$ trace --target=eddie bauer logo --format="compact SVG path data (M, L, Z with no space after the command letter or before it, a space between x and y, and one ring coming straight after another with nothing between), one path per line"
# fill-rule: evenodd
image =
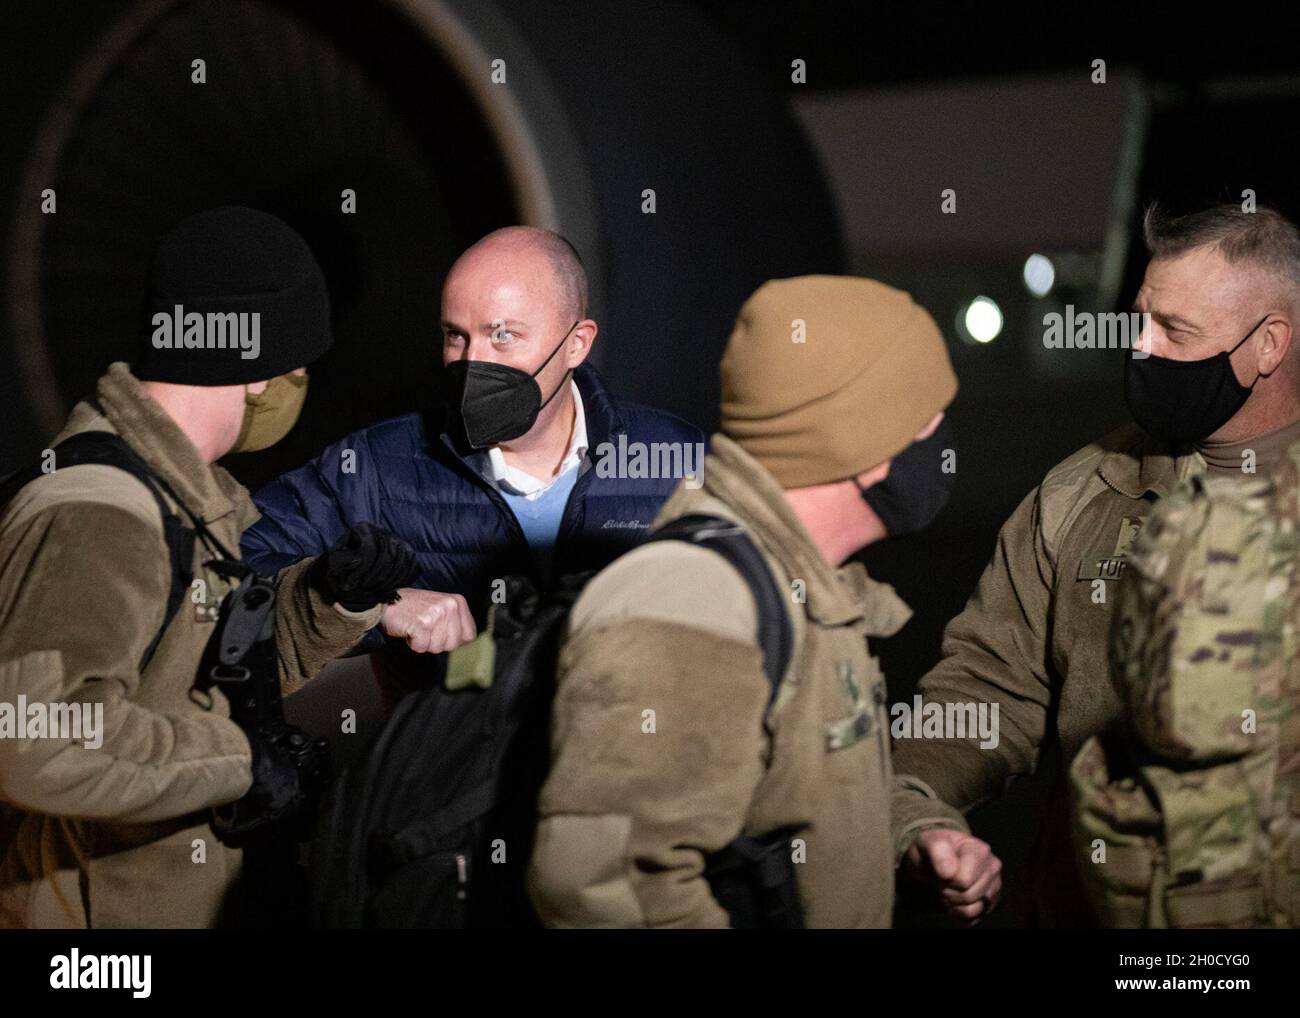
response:
M76 947L67 955L54 955L51 960L50 986L55 989L131 989L133 998L148 998L151 992L151 955L82 955Z

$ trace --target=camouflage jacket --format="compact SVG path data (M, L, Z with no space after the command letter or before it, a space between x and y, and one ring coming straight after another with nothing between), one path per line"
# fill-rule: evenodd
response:
M1130 568L1117 593L1110 645L1111 674L1125 717L1115 731L1088 741L1072 766L1074 843L1094 907L1109 926L1292 927L1300 920L1300 649L1296 628L1300 599L1296 529L1300 484L1300 443L1292 446L1273 475L1249 478L1192 477L1156 507L1132 550Z
M1041 772L1050 791L1031 864L1021 879L1030 884L1036 923L1047 926L1079 926L1091 923L1086 897L1070 861L1065 782L1060 761L1070 761L1086 739L1113 721L1121 709L1108 681L1106 643L1116 588L1130 546L1152 506L1186 476L1205 467L1195 454L1172 458L1131 424L1091 444L1051 469L1002 527L994 554L964 610L944 630L941 661L918 682L925 704L999 705L999 739L990 749L978 739L912 738L895 742L895 763L899 770L920 777L946 802L966 813L1002 793L1011 780Z

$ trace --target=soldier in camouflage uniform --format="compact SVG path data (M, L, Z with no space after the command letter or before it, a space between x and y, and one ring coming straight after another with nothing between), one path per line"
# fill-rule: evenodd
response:
M985 748L975 739L903 739L894 747L897 769L925 782L946 803L967 814L1007 792L1009 784L1032 774L1043 795L1040 809L1025 820L1040 827L1028 861L1009 881L1015 906L1033 905L1027 920L1045 927L1082 927L1095 922L1072 858L1067 769L1085 742L1125 716L1110 680L1107 646L1116 592L1133 541L1154 505L1195 473L1240 479L1274 471L1300 432L1300 294L1300 231L1276 211L1228 205L1173 218L1149 209L1143 228L1151 259L1133 309L1148 316L1139 346L1125 363L1125 395L1135 422L1093 443L1050 470L1003 526L993 556L967 606L945 629L940 661L918 682L917 691L928 705L998 704L1000 736L997 746ZM917 836L910 854L920 863L956 834L937 829Z
M1300 506L1300 447L1292 445L1274 475L1239 481L1203 476L1184 483L1155 509L1137 541L1118 594L1110 645L1112 677L1127 714L1120 731L1087 741L1072 766L1075 844L1094 907L1105 925L1164 927L1293 927L1300 923L1300 603L1296 529Z

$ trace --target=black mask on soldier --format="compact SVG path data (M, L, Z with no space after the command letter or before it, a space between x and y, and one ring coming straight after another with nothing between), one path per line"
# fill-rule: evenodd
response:
M862 497L883 523L889 537L918 532L931 524L948 501L955 481L955 470L944 471L944 452L954 448L946 415L929 437L912 443L892 459L887 477L882 481L864 488L854 479Z
M541 411L558 393L569 377L569 371L544 402L536 378L559 350L579 322L575 321L561 340L538 368L531 374L510 366L478 360L460 360L445 366L443 376L443 396L454 420L458 422L469 445L475 449L487 448L522 436L533 427Z
M1267 314L1232 348L1204 359L1181 361L1152 355L1145 358L1129 357L1126 364L1125 393L1127 404L1134 419L1147 433L1172 445L1181 446L1202 440L1217 431L1239 411L1249 397L1260 375L1248 386L1243 386L1237 379L1229 357L1268 319Z

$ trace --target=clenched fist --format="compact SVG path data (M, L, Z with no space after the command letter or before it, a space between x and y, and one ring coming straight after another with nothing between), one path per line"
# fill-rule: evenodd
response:
M973 923L985 917L996 904L1001 892L1001 861L984 841L965 833L948 829L931 829L920 832L904 858L906 869L915 879L935 890L949 913Z
M451 651L456 647L475 638L476 626L463 595L403 587L399 592L401 598L383 609L381 627L387 635L405 639L412 650L418 653L439 653Z

